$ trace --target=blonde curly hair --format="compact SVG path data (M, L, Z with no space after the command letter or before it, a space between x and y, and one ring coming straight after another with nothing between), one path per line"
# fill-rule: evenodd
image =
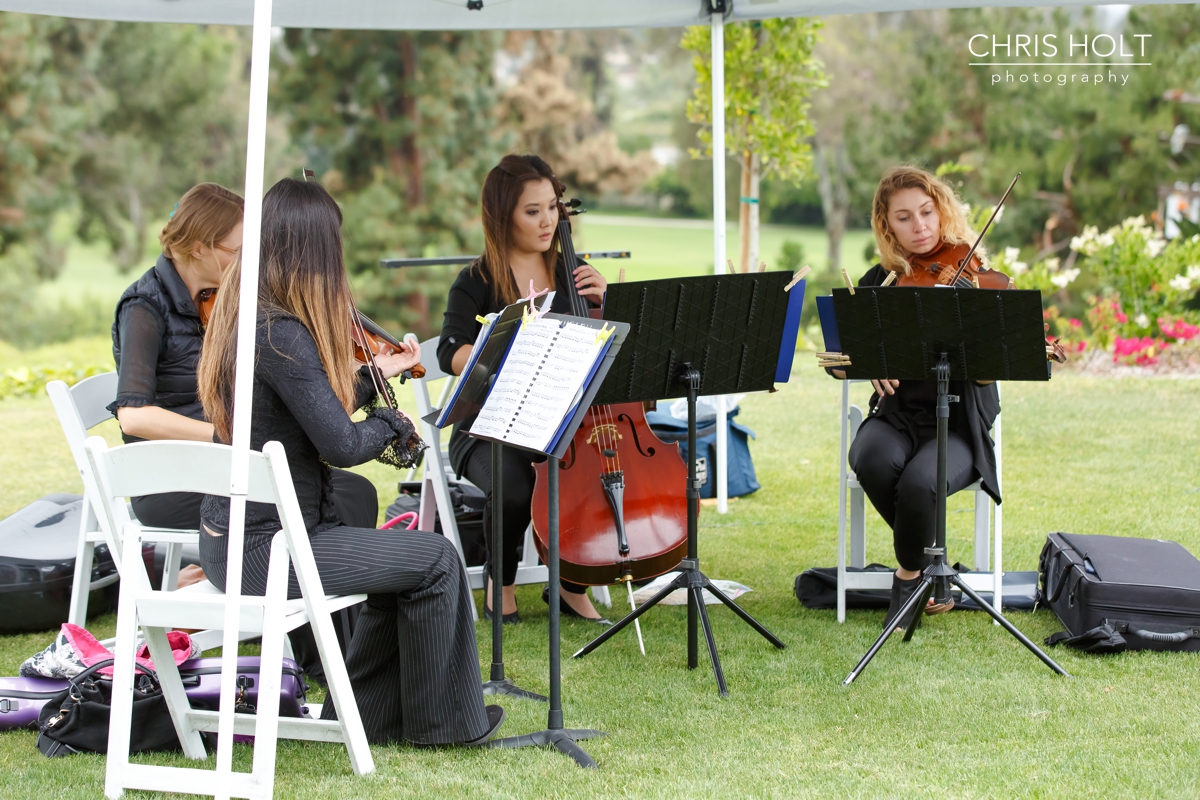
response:
M953 190L939 178L923 169L909 165L898 165L887 170L881 178L873 200L871 222L884 270L911 275L911 267L905 250L899 243L888 222L889 199L897 192L907 189L918 189L933 199L940 221L940 237L943 242L953 245L973 242L975 236L967 218L966 209ZM987 263L982 244L975 252Z

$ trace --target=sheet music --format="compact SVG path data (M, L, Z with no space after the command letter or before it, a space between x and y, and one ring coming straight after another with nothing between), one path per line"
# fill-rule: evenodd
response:
M470 432L516 445L543 451L547 450L566 416L578 402L584 383L604 348L604 341L597 341L597 329L588 326L548 319L534 319L524 324L515 336L500 374Z

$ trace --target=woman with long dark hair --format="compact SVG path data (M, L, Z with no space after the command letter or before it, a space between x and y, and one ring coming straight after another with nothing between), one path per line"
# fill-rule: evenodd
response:
M874 380L869 416L860 427L848 454L849 463L873 506L893 530L895 552L900 566L895 573L884 628L906 629L909 619L897 619L898 611L915 590L931 557L924 551L934 543L937 445L935 409L937 381L931 380ZM860 286L881 286L890 273L912 273L911 258L932 253L945 245L960 245L975 239L962 204L949 186L927 171L909 165L890 168L881 179L873 201L872 224L882 262L868 270L859 281ZM999 394L993 383L951 381L950 394L959 396L962 402L951 404L948 450L948 493L953 493L978 480L997 504L1000 500L993 443L988 433L999 412ZM937 605L930 601L925 613L942 613L954 604ZM845 378L841 370L830 370L835 377Z
M343 262L340 209L319 183L284 179L264 197L251 433L252 449L272 440L283 444L324 590L337 594L368 594L348 647L346 665L370 742L405 741L416 744L483 744L501 726L503 709L484 706L471 609L472 597L454 547L437 533L388 531L346 525L332 501L331 465L347 467L376 458L398 466L411 464L424 447L410 419L387 407L373 407L364 420L353 422L350 413L368 404L375 392L368 376L354 368L351 337L352 303ZM228 271L218 296L200 364L200 396L219 442L231 442L240 264ZM243 593L265 594L271 538L281 525L274 507L251 503L246 507ZM221 589L225 584L229 499L207 496L202 505L201 559L208 578ZM409 347L377 358L379 368L388 379L419 362L419 348ZM300 596L293 572L288 596Z
M450 291L437 353L439 365L446 373L461 374L482 324L476 318L498 312L527 294L531 283L537 291L564 287L572 280L580 293L598 307L604 295L606 281L594 268L582 261L568 266L563 263L556 234L563 188L549 165L537 155L508 155L487 174L482 193L482 212L486 253L461 271ZM518 551L531 518L530 505L535 483L532 454L507 446L503 451L503 621L518 622L514 588ZM455 425L449 443L450 460L457 474L465 477L487 494L483 523L485 532L491 530L492 484L490 449L468 435L474 416ZM560 608L565 615L608 624L596 611L585 593L586 587L564 582ZM566 292L556 291L551 310L557 313L572 313ZM490 580L485 595L485 618L492 617Z

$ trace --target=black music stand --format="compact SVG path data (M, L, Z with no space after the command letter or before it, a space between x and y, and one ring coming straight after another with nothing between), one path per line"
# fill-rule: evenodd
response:
M578 659L590 653L677 589L688 590L688 668L698 666L698 622L703 628L720 696L729 696L703 594L705 588L778 649L786 645L712 583L699 569L698 544L699 482L697 478L696 405L698 396L769 390L789 377L804 290L803 283L792 287L790 271L683 278L608 285L604 317L631 325L629 336L595 401L602 403L636 402L686 394L688 402L688 480L687 484L688 556L681 561L679 575L667 586L573 655Z
M611 345L584 389L574 413L559 431L557 441L549 452L529 450L547 455L548 525L549 674L550 690L547 728L530 734L493 740L488 746L503 748L517 748L533 746L552 747L569 756L581 767L596 768L596 762L576 742L604 735L601 731L589 729L565 729L561 695L561 630L559 536L559 461L565 453L615 358L628 331L628 325L612 324ZM483 376L482 385L489 387L503 367L503 353L495 360L486 346L468 378ZM501 572L493 565L493 647L501 639L502 617ZM509 327L501 327L501 322L509 324L503 314L493 329L487 346L496 345L497 351L506 349L505 341L516 332L516 321ZM494 660L491 684L502 687L500 693L529 697L532 693L517 689L503 677L503 665ZM500 443L487 437L477 437L493 442L493 513L502 503L498 490ZM544 319L571 322L597 328L607 325L599 321L548 313ZM499 528L493 523L493 559L499 564Z
M1023 634L960 578L946 558L946 519L949 404L960 399L949 394L949 380L978 381L1046 381L1050 376L1039 291L965 289L944 287L862 287L833 290L833 302L842 351L851 363L844 368L847 378L921 380L937 378L937 464L935 544L925 550L934 560L923 572L921 583L896 616L900 620L914 608L923 609L932 594L938 603L949 602L951 584L959 588L1053 671L1070 678L1067 672ZM842 683L847 686L858 677L895 630L886 628ZM921 617L918 612L907 627L902 641L910 641Z

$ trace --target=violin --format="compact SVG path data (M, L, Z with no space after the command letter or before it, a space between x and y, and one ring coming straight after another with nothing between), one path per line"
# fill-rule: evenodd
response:
M535 464L536 481L531 507L535 546L544 562L548 557L548 504L547 475L548 463L558 463L560 471L560 566L562 579L590 586L649 579L674 569L687 552L687 502L684 492L688 471L675 443L668 444L657 437L648 424L642 402L590 406L565 455L560 461ZM571 300L572 315L600 317L600 309L589 309L585 298L578 293L572 273L578 261L572 240L568 206L559 202L560 218L557 234L569 278L563 289ZM571 201L571 209L578 207L578 201Z
M355 309L356 321L352 320L351 329L355 362L367 366L374 366L374 356L385 354L389 349L398 351L403 349L402 345L379 325ZM206 329L215 305L217 294L217 288L204 288L198 293L195 300L202 328ZM426 373L423 365L417 364L401 374L401 382L409 378L422 379Z
M1007 289L1013 288L1013 279L1001 271L986 268L980 257L974 254L974 247L964 244L953 245L943 242L939 247L927 254L910 257L911 273L899 275L896 286L922 286L926 287L938 285L956 286L962 288Z
M912 268L910 273L899 275L896 286L953 286L961 288L1008 289L1013 288L1014 283L1011 277L999 271L988 269L976 254L976 250L1020 177L1019 171L993 210L991 215L973 244L968 247L965 243L954 245L943 242L930 253L910 257L909 262Z

